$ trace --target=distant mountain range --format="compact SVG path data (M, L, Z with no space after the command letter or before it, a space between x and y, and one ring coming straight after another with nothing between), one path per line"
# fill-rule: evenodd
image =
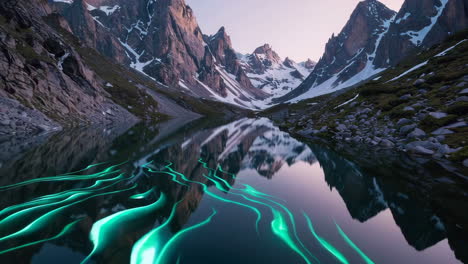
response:
M61 126L85 123L111 123L119 121L146 119L160 119L166 116L195 116L210 113L239 113L239 108L260 110L282 102L302 100L355 85L370 78L377 78L380 72L399 63L403 59L444 40L448 36L468 27L468 6L465 0L406 0L398 14L376 0L366 0L359 3L341 32L328 41L323 55L317 63L310 60L297 63L288 58L283 59L267 44L259 47L250 54L238 54L224 26L213 36L204 35L199 26L193 11L183 0L29 0L22 1L5 0L0 3L0 70L1 84L0 95L9 100L0 102L0 107L15 108L4 123L18 131L17 120L22 128L34 123L30 130L44 130L57 129Z

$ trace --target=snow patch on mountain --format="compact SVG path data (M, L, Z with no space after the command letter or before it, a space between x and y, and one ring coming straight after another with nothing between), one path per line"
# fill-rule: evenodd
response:
M438 20L446 6L449 0L440 0L442 4L441 6L437 7L436 8L437 14L434 16L430 18L430 24L427 26L418 31L410 31L400 34L409 36L412 43L417 46L422 44L427 35L431 30Z

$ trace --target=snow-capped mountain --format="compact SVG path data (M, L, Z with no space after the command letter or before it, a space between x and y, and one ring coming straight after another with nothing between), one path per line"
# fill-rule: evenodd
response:
M315 67L315 62L311 61L310 59L305 62L297 63L287 57L286 59L282 60L279 55L275 52L269 44L264 45L259 47L251 54L244 55L238 54L242 67L254 86L262 90L270 95L270 100L284 95L299 86Z
M298 88L276 101L277 102L290 101L294 102L329 93L355 85L376 75L387 68L395 65L408 56L442 41L451 34L464 29L468 28L468 4L462 0L406 0L398 14L376 0L366 0L359 3L342 31L336 36L332 36L328 42L324 54L311 74Z
M326 45L325 52L312 72L302 84L292 92L286 95L282 100L292 100L297 101L332 92L342 88L351 86L370 76L374 75L385 69L374 66L375 55L379 45L383 37L387 32L391 23L395 17L396 13L381 3L375 0L367 0L359 3L345 26L337 36L333 35Z
M215 44L206 42L203 34L190 7L185 4L184 0L68 0L53 0L53 4L66 19L70 25L71 31L82 40L102 53L146 75L156 81L169 87L180 89L193 96L210 98L248 108L257 108L252 102L267 98L267 94L253 86L239 67L234 71L232 65L225 65L221 57L228 57L232 49L230 41L226 41L226 47L218 50L218 54L214 54L212 50Z

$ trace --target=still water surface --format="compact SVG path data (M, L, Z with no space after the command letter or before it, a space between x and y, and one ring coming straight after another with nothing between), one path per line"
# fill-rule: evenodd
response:
M405 165L410 176L392 168L363 166L322 146L302 142L281 131L266 119L244 119L215 127L202 120L181 126L173 122L160 127L139 126L129 129L91 129L68 131L30 142L6 140L0 143L2 149L0 175L0 263L204 263L294 263L461 263L467 261L468 239L464 234L466 226L466 189L460 188L460 176L433 166ZM435 196L427 191L444 189ZM436 171L438 179L428 179Z

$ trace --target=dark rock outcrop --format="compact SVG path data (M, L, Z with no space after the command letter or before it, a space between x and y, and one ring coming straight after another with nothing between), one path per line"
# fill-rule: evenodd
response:
M0 6L0 18L2 22L0 26L0 97L12 99L9 111L19 111L25 119L37 117L37 120L27 122L26 127L31 126L45 130L61 127L52 121L68 126L73 124L96 123L134 122L138 119L112 100L104 88L105 82L86 65L75 49L71 46L43 21L42 16L51 15L51 10L45 1L36 1L20 2L14 1L1 1ZM22 129L21 125L11 128L11 133ZM10 119L15 117L10 115ZM42 124L39 120L43 120Z

